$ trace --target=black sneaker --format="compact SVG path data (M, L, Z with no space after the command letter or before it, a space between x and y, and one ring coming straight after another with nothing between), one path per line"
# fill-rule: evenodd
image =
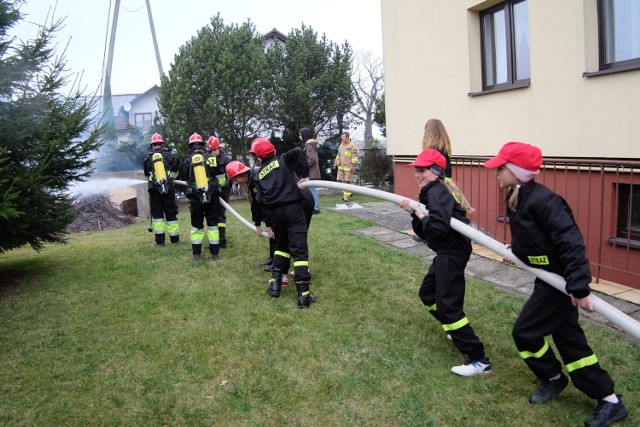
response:
M530 396L529 401L532 404L543 404L549 402L555 398L567 387L568 383L568 378L563 374L561 374L560 378L556 380L549 381L545 381L540 384L534 393Z
M215 260L214 261L219 259L219 255L217 254L211 254L211 260Z
M201 258L201 254L193 254L192 259L197 261L198 260Z
M609 426L614 423L623 419L629 415L629 412L620 399L618 403L613 403L602 400L597 403L598 404L592 418L585 421L584 425L588 427L602 427Z
M264 265L266 266L262 269L266 272L271 272L272 270L272 265Z
M320 214L322 212L318 209L314 209L313 212L314 215Z
M272 258L268 258L267 260L259 264L262 265L271 265L273 263L273 259Z
M413 240L418 243L424 243L425 241L418 236L414 234L411 235L412 240Z

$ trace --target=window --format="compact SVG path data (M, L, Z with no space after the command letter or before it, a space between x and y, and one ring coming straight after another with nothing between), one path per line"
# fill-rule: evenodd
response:
M152 124L152 117L151 113L139 113L135 114L135 126L144 130L147 130Z
M614 243L617 245L621 245L640 248L640 185L618 184L618 209L616 235L614 239L609 239L610 243Z
M598 0L599 49L600 65L600 70L640 68L640 0Z
M528 86L530 81L530 54L528 9L527 0L510 0L497 5L480 13L482 58L483 91L502 90Z

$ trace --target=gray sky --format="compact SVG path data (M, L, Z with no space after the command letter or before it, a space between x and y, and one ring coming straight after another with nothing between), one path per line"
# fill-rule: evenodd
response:
M180 46L184 44L218 12L226 24L236 23L240 24L250 19L260 33L264 34L275 28L286 35L294 28L300 28L302 23L313 28L320 36L324 33L329 40L341 45L346 39L354 50L371 51L375 57L382 58L382 46L380 4L378 0L151 0L151 8L164 72L167 73ZM69 42L66 54L68 68L74 72L83 72L83 85L89 93L97 90L102 76L111 25L108 19L110 8L112 13L114 0L57 0L55 15L60 18L66 17L66 26L58 35L56 40L60 50ZM159 83L159 74L149 26L145 0L122 0L116 36L111 84L113 94L140 93ZM56 0L27 0L21 11L29 16L10 33L24 39L32 38L36 32L36 25L43 23L56 4Z

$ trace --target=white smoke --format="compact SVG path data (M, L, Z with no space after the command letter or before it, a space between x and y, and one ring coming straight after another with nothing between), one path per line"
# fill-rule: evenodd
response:
M69 187L70 195L74 197L85 197L95 195L110 195L114 189L133 186L139 184L147 182L143 180L124 178L108 178L106 179L92 179L82 182L77 182Z

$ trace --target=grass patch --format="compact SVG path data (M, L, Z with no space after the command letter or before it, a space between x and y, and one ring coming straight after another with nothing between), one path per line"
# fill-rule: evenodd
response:
M309 236L312 289L319 301L309 310L298 310L293 283L277 300L265 295L267 275L258 264L268 255L268 244L229 216L228 223L229 248L222 251L220 261L191 261L188 208L183 206L179 217L183 242L157 249L144 221L123 229L70 235L69 245L50 245L39 254L26 247L0 255L0 394L0 425L243 425L518 426L580 425L594 409L594 403L570 386L557 401L534 407L527 400L537 381L518 357L509 332L524 300L476 280L468 280L466 312L491 357L494 373L482 378L459 378L449 372L451 366L465 361L421 305L416 292L427 267L421 257L411 256L352 232L373 224L326 208L313 219ZM610 372L632 413L638 410L640 351L634 345L595 325L585 324L589 340L603 366ZM246 203L236 201L231 205L247 218L250 214ZM339 202L339 196L324 196L321 201L323 208Z

